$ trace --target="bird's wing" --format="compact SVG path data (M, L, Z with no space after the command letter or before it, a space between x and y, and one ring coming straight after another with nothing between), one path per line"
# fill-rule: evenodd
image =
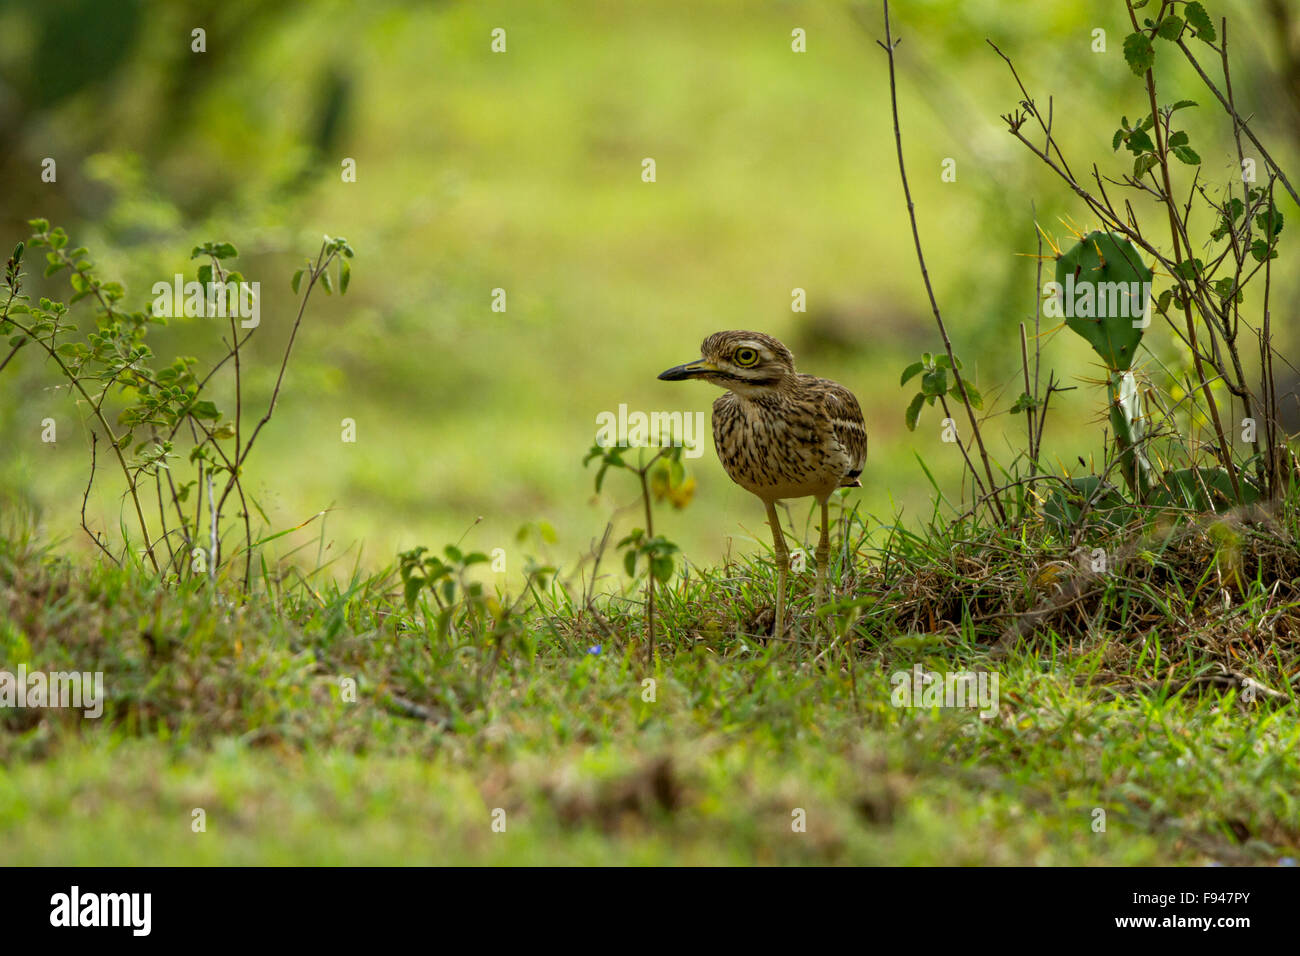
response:
M826 381L822 399L823 410L832 425L833 435L849 459L848 478L857 479L865 464L868 445L868 438L864 420L858 401L851 391L838 383Z

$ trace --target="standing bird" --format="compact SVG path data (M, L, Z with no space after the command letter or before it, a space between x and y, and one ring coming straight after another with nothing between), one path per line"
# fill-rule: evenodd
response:
M860 405L851 391L836 382L795 371L793 355L781 342L767 334L749 331L720 331L703 340L700 359L661 372L659 380L702 379L729 390L714 402L712 420L715 445L721 463L732 480L763 500L773 535L779 571L774 636L782 637L789 555L775 506L777 500L814 496L821 505L822 527L817 552L817 604L825 602L829 543L829 496L839 487L860 487L859 476L865 463L868 440Z

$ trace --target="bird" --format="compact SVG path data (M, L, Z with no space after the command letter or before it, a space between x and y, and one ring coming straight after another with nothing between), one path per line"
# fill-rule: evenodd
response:
M817 551L817 605L825 602L829 549L829 497L839 488L860 487L869 439L858 399L848 388L831 380L797 372L792 352L774 336L750 330L718 331L703 340L700 358L665 370L657 378L667 381L699 379L727 389L712 406L712 428L716 452L730 479L763 501L773 537L778 570L774 636L779 639L784 635L785 599L790 557L775 506L779 500L814 497L821 507L821 535Z

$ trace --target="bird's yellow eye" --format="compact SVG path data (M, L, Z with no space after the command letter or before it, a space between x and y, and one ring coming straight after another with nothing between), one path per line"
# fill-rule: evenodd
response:
M755 365L759 360L759 355L753 348L744 347L737 349L732 358L738 366L747 367Z

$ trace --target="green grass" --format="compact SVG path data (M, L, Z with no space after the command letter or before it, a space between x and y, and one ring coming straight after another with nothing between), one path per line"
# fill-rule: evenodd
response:
M835 618L844 641L812 650L805 574L794 586L798 641L775 646L755 634L769 608L773 569L762 559L697 570L660 592L659 661L646 671L638 592L586 600L578 587L551 583L491 632L480 617L497 606L460 593L444 634L428 599L409 613L390 572L311 588L295 573L241 608L201 587L163 589L137 570L69 563L17 529L0 540L0 658L8 668L104 670L108 702L100 721L61 711L6 710L0 718L0 864L568 863L1171 864L1276 862L1300 848L1300 730L1294 720L1294 607L1283 596L1294 582L1256 588L1247 578L1257 550L1244 530L1243 588L1226 620L1215 594L1174 602L1201 543L1226 536L1190 528L1163 540L1163 619L1140 601L1143 574L1132 573L1086 605L1087 615L1059 615L1001 657L993 641L1002 621L977 621L995 590L1013 609L1036 598L1030 583L1050 564L1051 532L1026 526L1039 545L1018 555L1018 587L1000 585L999 551L1015 539L983 531L979 546L895 534L888 557L857 544L852 574L836 569L840 593L859 598ZM1001 707L988 721L969 710L892 707L890 676L918 664L928 671L996 670ZM1239 688L1201 679L1224 671L1224 660L1282 694L1244 702ZM357 681L356 703L341 700L340 678ZM206 812L206 831L191 831L193 809ZM1238 636L1223 646L1212 635L1218 625ZM796 809L806 812L806 833L791 830ZM492 830L496 809L505 810L505 833ZM1094 832L1097 809L1105 810L1105 832ZM656 682L653 702L643 699L647 677Z

